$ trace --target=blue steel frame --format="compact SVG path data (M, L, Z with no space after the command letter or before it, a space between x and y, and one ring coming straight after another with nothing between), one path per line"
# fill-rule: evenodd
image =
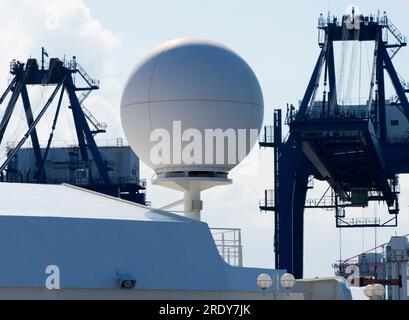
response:
M108 169L102 158L94 139L94 138L81 107L76 91L83 91L85 88L77 88L74 83L73 78L73 74L77 72L77 68L70 68L65 66L63 62L55 58L50 59L50 65L48 69L44 68L44 58L43 56L41 69L39 68L36 59L28 59L26 64L15 61L12 62L10 71L14 76L12 81L0 99L0 105L11 91L12 93L3 117L0 123L0 143L2 142L4 135L18 99L21 95L29 129L19 143L9 154L6 160L0 167L0 172L3 172L12 158L30 136L32 141L36 162L36 166L38 173L38 182L45 183L47 179L44 167L52 140L54 131L56 126L64 92L68 94L70 102L81 154L83 161L89 161L88 150L91 153L105 186L111 186L112 184L108 173ZM36 130L36 126L53 101L59 90L61 91L52 128L44 155L42 155ZM57 85L49 99L40 112L36 119L34 120L26 85ZM98 88L98 86L91 86L85 90L93 90ZM90 180L89 183L92 184L92 172L89 173Z
M365 143L369 143L364 149L370 157L376 160L371 165L376 175L376 182L378 190L382 191L382 196L376 199L386 201L390 207L396 205L395 209L390 209L390 213L396 216L399 209L396 194L390 187L388 183L388 178L396 174L409 172L409 144L391 145L387 143L387 137L384 71L388 72L393 84L405 115L409 120L409 103L402 85L387 50L390 47L383 38L383 32L388 26L379 20L361 16L360 29L358 33L356 29L345 32L344 16L341 25L335 20L319 27L325 34L325 41L320 44L321 50L298 111L290 122L290 133L286 141L282 142L281 110L274 110L274 142L260 141L260 147L274 147L274 198L272 207L260 206L262 210L275 211L275 233L274 237L275 261L277 269L285 269L297 278L303 278L303 243L304 213L309 175L328 182L337 195L346 196L343 187L331 171L331 162L327 159L320 157L314 148L314 144L307 144L301 137L308 107L316 94L323 68L325 68L325 83L328 75L329 88L327 106L324 99L323 109L329 115L337 115L337 101L336 78L334 62L334 42L347 40L376 41L376 70L377 94L375 109L378 123L372 124L371 119L355 123L342 121L336 121L316 124L318 130L325 130L322 126L327 126L328 130L356 126L364 126L366 134ZM338 218L343 219L341 214Z

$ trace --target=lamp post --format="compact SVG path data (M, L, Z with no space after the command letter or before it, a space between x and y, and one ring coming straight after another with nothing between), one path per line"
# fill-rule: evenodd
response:
M370 285L365 286L363 291L366 297L367 296L371 301L371 299L374 295L374 286L372 284L368 284Z
M289 292L288 292L295 284L295 279L293 275L289 273L286 273L282 275L280 281L282 287L286 289L286 293L287 297L289 296Z
M291 289L295 284L295 279L293 275L289 273L286 273L282 275L280 280L282 287L284 287L286 289Z
M364 293L369 299L370 300L380 300L383 298L385 291L385 287L381 284L370 284L364 287Z
M270 275L266 274L260 274L257 278L257 286L261 289L263 290L263 296L265 295L265 291L270 288L271 288L272 284L272 279Z
M378 298L380 300L382 300L385 292L385 287L381 284L374 284L373 287L374 296Z

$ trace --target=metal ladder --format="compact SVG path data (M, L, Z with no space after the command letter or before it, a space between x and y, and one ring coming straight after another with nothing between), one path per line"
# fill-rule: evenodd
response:
M94 89L98 89L100 84L98 80L92 78L82 67L77 61L76 63L76 69L84 80L90 87L90 89L82 93L82 94L78 99L85 116L87 119L95 129L92 134L94 134L106 132L107 125L103 122L99 122L91 112L90 110L85 107L84 102Z
M90 111L91 110L87 109L83 103L88 96L89 96L92 91L93 90L88 90L81 95L79 99L79 102L86 118L92 125L95 129L93 132L94 134L106 132L107 125L103 122L99 122L95 117Z
M407 38L401 34L401 33L392 22L388 19L387 22L387 28L395 38L398 41L398 45L395 47L391 48L391 58L392 60L403 46L406 46L407 42Z
M85 81L90 87L95 88L99 87L99 80L97 80L91 77L82 67L77 61L76 64L76 69Z

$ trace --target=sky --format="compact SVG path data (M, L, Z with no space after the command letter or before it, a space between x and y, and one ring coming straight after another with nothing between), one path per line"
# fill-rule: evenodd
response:
M245 59L255 72L263 90L265 107L265 124L271 124L273 108L283 108L288 103L296 104L303 94L319 52L317 41L317 19L320 13L342 15L350 5L357 5L364 14L387 11L389 17L404 34L409 34L409 0L349 1L340 0L284 1L200 0L146 1L120 0L116 1L100 0L1 0L0 5L0 90L7 87L9 63L12 59L25 60L28 56L39 57L41 46L45 46L50 56L67 57L75 56L91 75L101 80L101 88L87 99L86 105L100 121L108 122L108 132L99 139L112 139L123 136L119 115L119 103L122 91L132 68L150 51L164 42L174 38L187 37L215 40L228 46ZM258 212L258 202L265 189L272 189L273 161L272 150L260 150L256 148L252 159L257 165L257 172L244 174L242 165L231 171L232 185L215 188L203 193L204 207L202 218L212 227L237 227L242 229L245 266L274 268L273 241L273 218L271 214ZM388 241L391 235L409 233L409 214L408 210L409 180L405 176L401 181L401 212L398 228L374 230L344 230L341 235L335 227L333 212L318 210L308 210L305 214L305 277L333 276L331 264L340 257L345 258ZM148 197L154 207L161 207L182 197L180 193L148 184ZM394 60L396 66L402 76L409 80L409 50L402 50ZM67 113L60 125L58 135L61 140L75 138ZM388 218L384 207L354 210L353 215L369 217L375 215ZM8 134L8 140L14 140L24 132L21 113L11 125L14 129ZM40 106L49 92L46 88L36 94L36 105ZM145 166L141 167L141 177L151 180L154 172ZM316 183L316 189L308 194L308 198L319 197L324 186ZM40 134L47 135L53 116L48 116L46 123L40 130Z

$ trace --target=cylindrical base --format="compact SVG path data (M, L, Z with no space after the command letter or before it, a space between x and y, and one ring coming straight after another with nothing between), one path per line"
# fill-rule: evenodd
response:
M189 190L184 192L184 212L186 217L197 220L201 221L201 217L202 203L200 197L200 191L196 190Z
M184 192L184 212L186 217L197 220L201 220L201 213L203 206L200 196L202 190L203 191L216 186L231 184L231 180L227 178L227 173L219 174L215 175L214 173L202 173L201 177L196 173L192 176L190 172L167 172L159 174L157 178L153 180L153 184L162 186Z

